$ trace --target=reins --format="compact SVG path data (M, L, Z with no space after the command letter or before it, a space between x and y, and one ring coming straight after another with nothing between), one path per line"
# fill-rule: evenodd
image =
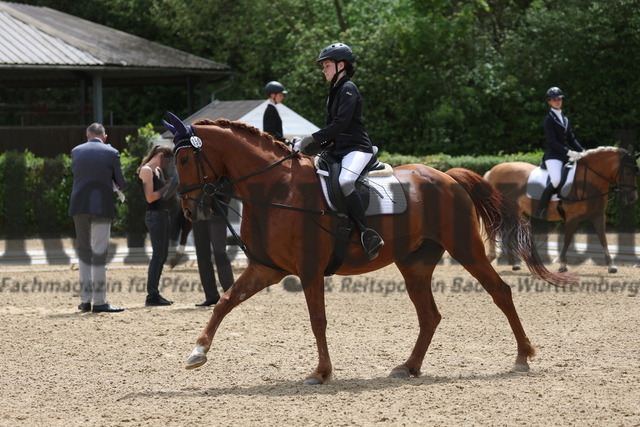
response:
M329 213L325 210L317 210L270 202L266 202L261 200L245 198L234 194L230 191L225 191L220 188L227 187L231 187L235 184L263 173L281 164L296 155L297 151L292 153L266 167L236 179L232 180L225 176L221 176L216 183L208 181L208 177L205 173L204 166L199 160L201 157L214 174L218 175L213 166L208 160L200 148L196 148L194 156L199 167L199 173L202 169L202 176L203 182L181 188L178 194L182 198L200 202L202 200L186 196L186 193L198 189L202 189L204 195L213 197L214 196L229 197L241 201L255 203L278 208L322 215ZM212 187L211 191L207 191L208 186Z

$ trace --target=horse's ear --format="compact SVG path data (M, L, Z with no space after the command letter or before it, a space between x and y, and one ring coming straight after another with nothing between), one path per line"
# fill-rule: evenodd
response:
M171 125L173 125L173 131L174 136L187 137L190 133L190 132L186 125L182 121L181 119L171 112L167 112L169 119Z

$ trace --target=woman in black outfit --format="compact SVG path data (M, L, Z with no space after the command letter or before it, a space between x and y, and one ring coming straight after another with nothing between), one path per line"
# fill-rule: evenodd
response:
M137 173L147 204L147 210L145 214L145 223L149 231L153 251L148 270L146 306L158 306L171 305L172 301L167 300L159 294L159 282L163 267L168 257L170 226L170 219L167 201L162 198L169 187L163 176L162 168L166 168L173 157L173 152L170 146L155 145L142 161Z

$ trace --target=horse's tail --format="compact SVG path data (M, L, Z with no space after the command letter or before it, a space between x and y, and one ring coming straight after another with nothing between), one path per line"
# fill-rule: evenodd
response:
M495 242L499 236L505 249L519 255L534 276L549 283L556 285L562 285L566 283L576 283L579 279L571 273L555 273L548 270L543 263L537 251L530 223L521 213L518 205L513 201L505 196L476 173L470 170L462 168L455 168L445 171L464 188L471 198L478 214L482 220L488 238Z

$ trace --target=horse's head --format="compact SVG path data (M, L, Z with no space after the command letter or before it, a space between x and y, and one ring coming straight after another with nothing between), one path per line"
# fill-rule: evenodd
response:
M193 221L208 219L213 213L213 206L218 202L214 196L222 184L218 182L221 176L216 173L212 156L205 153L202 139L196 135L194 127L186 125L181 119L169 112L169 122L163 120L165 127L174 134L174 159L179 181L179 194L181 198L181 204L185 217Z
M636 202L638 198L637 189L637 180L640 175L640 169L638 166L637 161L638 155L634 155L626 151L624 151L620 159L620 165L618 171L617 184L619 189L623 204L628 205Z
M633 154L622 148L609 146L602 146L593 149L587 150L579 161L578 166L582 165L586 170L584 174L586 178L587 184L593 187L593 192L601 191L600 196L604 196L612 191L611 184L615 185L619 198L620 203L625 205L633 203L637 200L637 178L640 172L637 163L636 158ZM577 170L576 175L580 174L580 169ZM586 195L587 199L592 197Z

